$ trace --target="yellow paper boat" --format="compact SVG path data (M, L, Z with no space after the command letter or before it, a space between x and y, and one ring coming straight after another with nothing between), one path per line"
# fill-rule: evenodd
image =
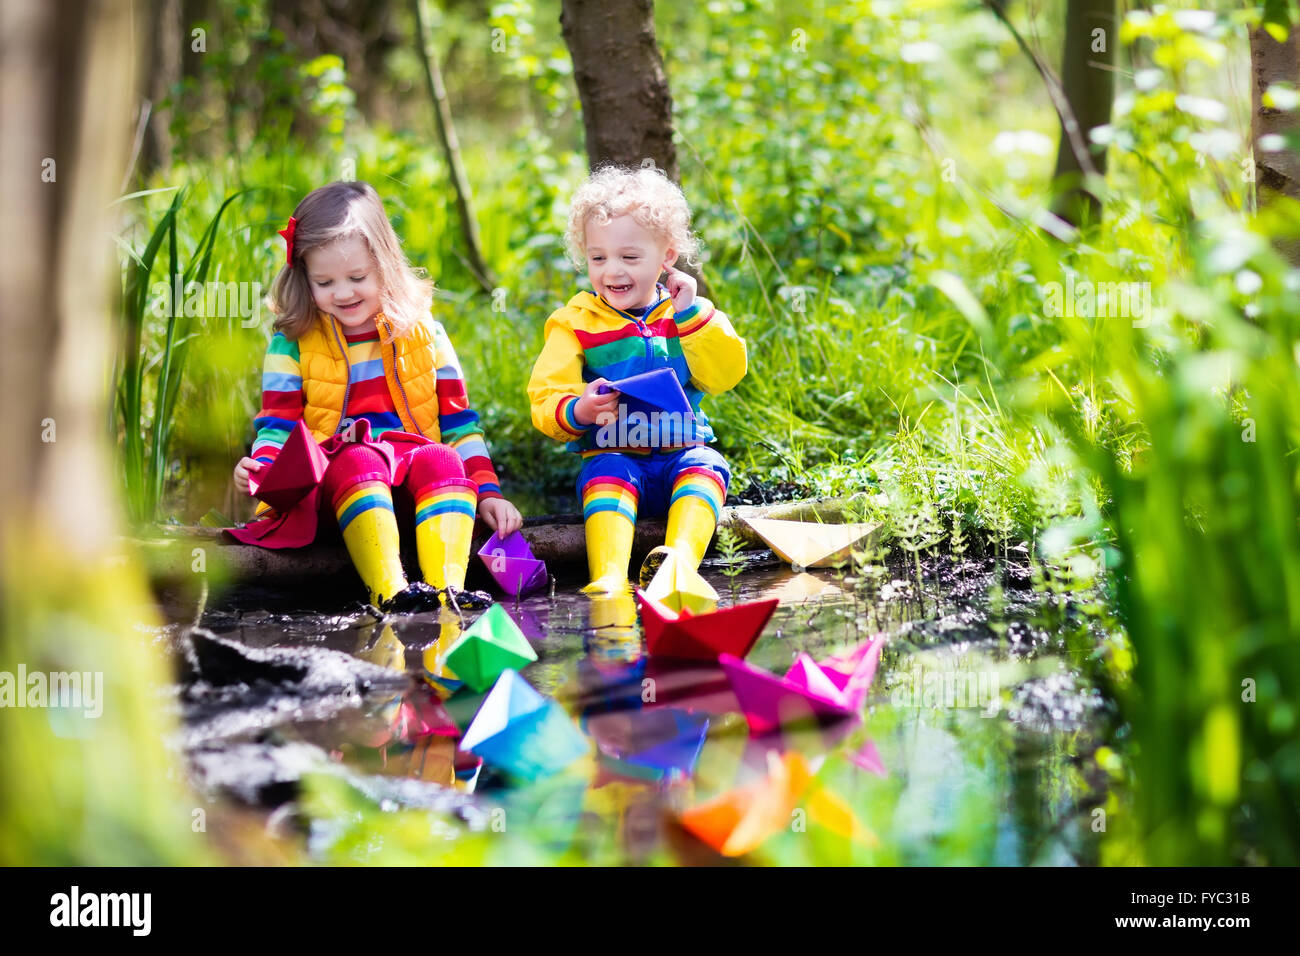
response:
M778 556L798 568L825 567L848 561L852 550L863 545L878 532L880 525L875 523L831 524L758 518L745 518L746 522Z
M716 609L719 595L693 568L678 559L675 554L665 559L645 590L645 594L678 614L687 609L693 614L704 614Z

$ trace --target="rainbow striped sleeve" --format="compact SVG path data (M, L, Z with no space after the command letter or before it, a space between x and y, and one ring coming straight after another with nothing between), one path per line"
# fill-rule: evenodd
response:
M452 447L463 460L467 477L479 487L479 498L502 497L499 480L493 466L478 415L469 404L462 369L448 335L440 322L432 321L437 373L437 393L439 405L439 427L442 441Z
M250 457L268 463L273 462L292 430L302 418L304 404L298 343L288 340L281 332L276 332L268 345L262 375L262 407L253 424L256 432Z

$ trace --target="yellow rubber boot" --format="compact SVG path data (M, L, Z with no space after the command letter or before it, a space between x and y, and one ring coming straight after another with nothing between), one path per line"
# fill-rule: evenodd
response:
M369 593L371 603L378 606L407 587L407 581L400 560L400 540L389 487L383 481L363 481L349 488L335 505L335 511L349 555Z
M636 524L622 512L610 510L594 512L585 521L586 546L591 582L582 589L587 594L614 594L627 591L629 587L627 573L630 560Z
M477 499L477 490L471 482L428 486L416 493L416 540L419 563L425 582L441 590L450 586L458 591L463 590L470 551Z
M674 497L669 509L665 545L656 548L645 558L640 573L640 584L646 588L669 555L675 555L680 563L692 570L698 569L716 528L722 500L720 488L714 483L705 484L704 480L692 476L679 480L675 486ZM692 488L691 493L679 494L679 490L688 479L703 488ZM709 494L707 498L699 494L700 489Z

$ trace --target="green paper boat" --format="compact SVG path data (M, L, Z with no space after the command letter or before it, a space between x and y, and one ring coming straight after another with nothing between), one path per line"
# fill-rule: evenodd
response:
M447 652L445 662L463 682L475 691L482 691L491 686L500 674L507 669L521 669L528 664L537 660L537 656L526 638L501 604L495 604L474 622Z

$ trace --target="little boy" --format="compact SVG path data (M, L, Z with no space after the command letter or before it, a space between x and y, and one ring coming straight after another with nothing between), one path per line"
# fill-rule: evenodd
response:
M668 515L666 542L649 554L639 573L642 586L671 565L695 572L716 528L730 476L728 464L709 444L715 436L699 405L703 394L720 394L736 386L747 370L746 347L726 316L705 299L696 298L696 280L673 267L679 257L691 263L699 245L690 230L690 212L681 190L658 169L605 167L594 173L573 198L566 237L570 257L587 271L591 291L581 291L546 320L544 347L534 366L528 387L534 426L585 459L576 485L583 509L591 583L583 590L599 594L626 593L636 515ZM630 422L621 393L600 389L605 384L659 369L673 370L694 415L668 415L648 430L644 420Z

